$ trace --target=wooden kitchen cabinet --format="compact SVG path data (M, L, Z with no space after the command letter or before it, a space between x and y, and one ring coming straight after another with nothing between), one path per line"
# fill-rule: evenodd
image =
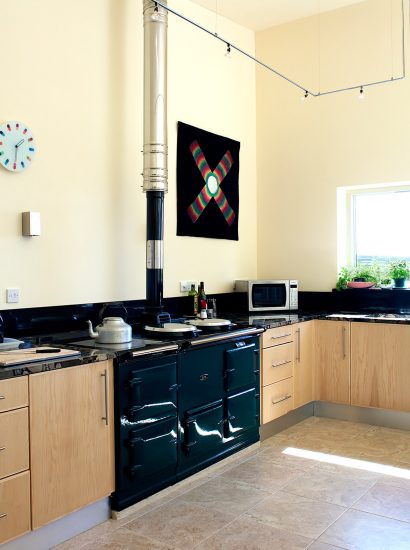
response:
M297 408L313 401L313 374L314 362L313 349L314 327L314 321L307 321L295 325L294 358L293 378L294 382L294 407Z
M315 320L315 369L314 378L315 400L320 400L338 403L350 404L350 323L345 321L337 321Z
M29 379L30 413L31 475L32 511L32 529L37 528L49 522L108 496L114 489L114 458L112 361L105 361L86 365L82 365L31 375Z
M13 379L7 379L0 382L0 544L19 536L30 530L30 488L29 457L28 408L28 376L24 376Z
M0 544L10 540L27 532L30 530L30 473L28 471L0 480Z
M351 392L351 399L352 405L375 407L403 411L410 411L410 325L375 323L366 323L356 322L351 324L351 375L352 379Z
M280 327L272 328L263 333L261 337L262 343L262 374L261 381L262 389L261 393L262 397L261 410L262 424L265 424L285 414L293 409L293 382L294 330L292 324Z

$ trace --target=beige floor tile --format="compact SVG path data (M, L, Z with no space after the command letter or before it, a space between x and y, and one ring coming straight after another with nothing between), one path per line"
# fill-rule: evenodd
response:
M307 550L340 550L340 547L338 547L324 543L323 543L316 541L309 546Z
M238 481L263 490L271 492L275 492L281 487L290 481L302 475L304 471L279 465L263 456L259 456L226 472L220 476L224 479L234 481Z
M202 550L303 550L307 548L311 541L307 538L280 530L249 517L241 517L219 531L213 536L207 539L195 549Z
M88 544L105 535L112 533L123 526L125 522L124 521L108 520L96 526L91 529L84 532L72 538L67 541L56 546L53 548L60 550L82 549L84 545Z
M308 498L279 491L251 510L246 514L260 521L271 525L275 527L313 539L318 537L338 518L347 510L343 507L323 502L316 501Z
M331 544L352 550L409 550L410 546L410 525L407 523L355 510L349 510L329 528L326 531L319 539L319 541Z
M186 493L174 501L174 506L179 506L180 503L195 504L220 512L228 512L235 515L239 515L258 504L270 495L270 493L248 485L233 480L229 480L222 477L218 477L210 480L205 484Z
M141 536L130 530L125 528L121 528L112 533L100 538L82 547L81 550L161 550L175 550L176 547L158 541L154 541L145 536Z
M289 450L289 445L283 445L273 444L264 448L259 455L260 458L264 460L269 460L281 466L293 468L304 471L309 470L317 465L316 460L310 458L306 458L295 456L286 451Z
M174 501L153 511L134 521L127 524L127 528L133 531L139 535L160 542L188 550L199 544L205 539L235 519L236 516L231 513L208 508L191 503Z
M294 494L346 507L350 507L374 485L376 479L364 479L358 475L358 476L343 474L333 473L329 471L316 469L307 473L293 481L285 485L281 490Z
M396 478L395 480L385 479L376 483L359 501L354 504L353 508L359 510L399 520L410 522L410 481L406 480L400 480Z

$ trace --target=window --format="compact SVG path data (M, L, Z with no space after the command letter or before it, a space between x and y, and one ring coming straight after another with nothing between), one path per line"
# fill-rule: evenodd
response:
M369 264L376 260L382 264L386 263L393 259L402 259L410 261L410 186L393 188L350 190L346 192L348 246L350 243L350 265Z

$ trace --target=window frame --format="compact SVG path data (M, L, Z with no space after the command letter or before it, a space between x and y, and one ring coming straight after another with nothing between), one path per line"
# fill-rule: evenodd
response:
M344 255L342 251L338 254L339 258L343 257L348 261L339 262L339 268L344 265L357 266L356 230L355 199L357 196L381 194L406 192L410 192L410 181L409 183L393 184L387 184L368 186L356 186L343 188L344 196L344 221L345 225L344 232ZM340 224L343 225L342 219Z

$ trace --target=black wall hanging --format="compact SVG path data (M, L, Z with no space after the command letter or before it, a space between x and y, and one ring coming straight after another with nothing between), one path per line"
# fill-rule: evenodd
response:
M236 141L189 125L178 121L177 162L177 235L234 240L238 240L239 196L239 157L240 143Z

